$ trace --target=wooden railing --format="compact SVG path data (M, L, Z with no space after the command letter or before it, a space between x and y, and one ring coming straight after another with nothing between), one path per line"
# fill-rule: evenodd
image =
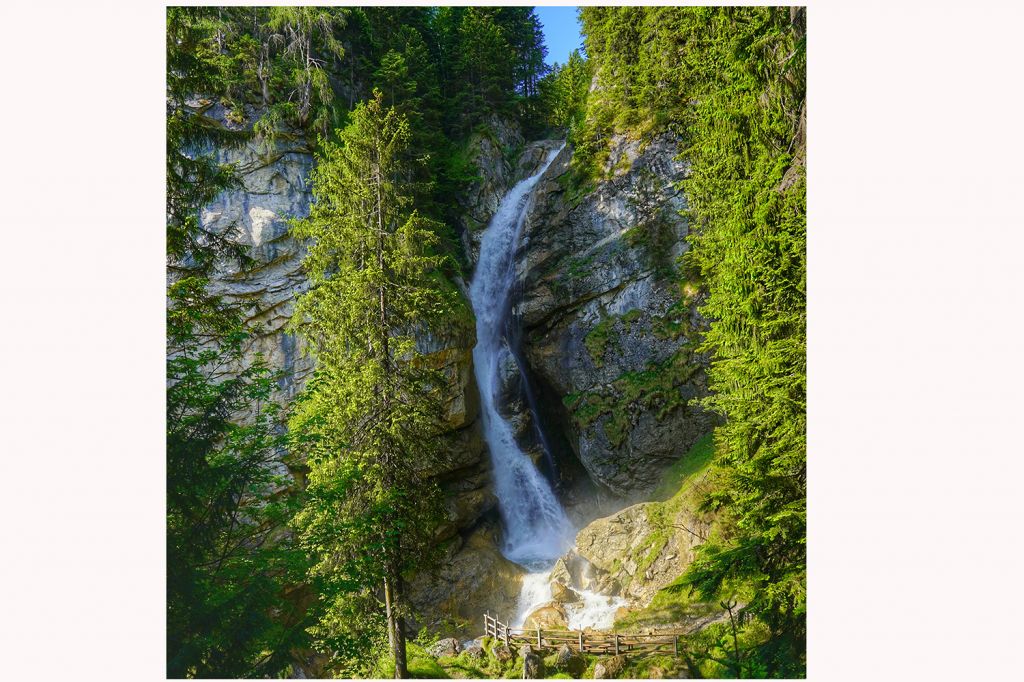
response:
M648 652L671 648L674 656L680 656L679 633L665 632L651 634L637 633L612 633L577 630L547 630L539 628L512 628L486 613L484 619L486 635L501 641L510 646L514 644L528 644L539 649L559 648L563 643L580 653L605 654L617 655L630 652Z

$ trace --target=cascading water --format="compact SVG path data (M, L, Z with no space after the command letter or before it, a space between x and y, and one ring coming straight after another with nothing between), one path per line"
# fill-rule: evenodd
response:
M563 145L549 152L540 170L513 187L503 199L483 235L474 277L470 287L470 296L476 317L477 342L473 354L480 396L484 434L493 462L496 493L504 526L504 556L528 567L553 561L572 545L574 531L549 483L537 469L532 460L518 447L509 424L498 412L499 372L503 358L508 352L504 331L510 308L515 271L513 257L528 210L533 189L540 177L561 150Z
M478 261L469 292L476 318L477 343L473 351L485 440L488 445L494 469L495 490L504 527L503 554L509 559L526 567L531 572L525 576L516 614L511 626L520 626L532 610L551 599L550 572L555 561L573 545L575 531L548 482L516 442L510 425L498 412L499 374L504 360L511 358L522 373L520 358L511 357L505 332L510 311L515 272L514 256L536 184L565 143L548 153L538 171L513 187L503 199L482 237ZM570 627L610 627L614 611L625 601L579 589L583 601L566 607ZM530 408L536 412L532 395Z

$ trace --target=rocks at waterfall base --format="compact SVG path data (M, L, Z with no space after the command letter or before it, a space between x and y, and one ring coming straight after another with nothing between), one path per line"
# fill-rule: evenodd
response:
M539 628L543 630L558 629L564 629L568 627L568 615L563 605L555 601L551 601L536 608L528 615L524 622L523 627L527 629L534 629Z
M580 601L581 597L577 591L563 582L556 580L552 580L550 584L552 595L552 601L562 604L575 603Z

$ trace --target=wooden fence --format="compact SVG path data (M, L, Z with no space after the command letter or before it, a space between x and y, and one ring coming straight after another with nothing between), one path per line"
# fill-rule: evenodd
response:
M663 632L654 634L632 633L611 633L591 631L549 630L539 628L513 628L485 613L485 635L499 640L510 646L514 644L528 644L539 649L559 648L564 643L576 651L582 653L617 655L621 653L638 652L651 652L663 649L671 649L674 656L680 656L679 633Z

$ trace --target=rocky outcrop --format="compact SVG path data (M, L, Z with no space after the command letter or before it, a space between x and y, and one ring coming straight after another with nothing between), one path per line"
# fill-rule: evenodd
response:
M543 630L562 629L566 629L568 625L568 616L563 606L555 601L553 601L542 605L531 612L524 621L523 627L529 630L539 628Z
M644 146L620 137L615 140L607 169L609 176L575 204L567 192L571 149L564 149L538 185L517 261L521 296L515 308L522 327L521 348L548 414L548 429L554 422L591 479L619 497L649 492L665 466L680 457L711 426L711 417L691 401L706 394L705 359L693 351L705 323L696 311L702 297L698 280L683 275L677 258L687 249L686 199L676 187L687 171L685 163L675 160L678 144L670 135L660 135Z
M471 136L466 146L466 158L475 167L477 177L458 199L463 212L461 218L461 229L464 250L471 264L475 264L478 256L482 232L496 211L501 200L515 181L517 174L516 160L525 141L518 126L497 115L491 115Z
M461 535L457 535L447 542L448 556L437 569L418 574L409 583L409 596L419 616L420 623L449 634L466 635L479 628L479 620L484 612L499 613L514 612L521 585L524 569L504 557L498 549L500 531L496 522L486 521L477 526L464 542Z
M578 532L574 554L591 566L589 576L584 572L580 578L600 588L599 593L609 590L635 604L646 605L660 589L668 585L681 575L693 559L694 551L708 531L707 522L682 509L675 514L667 513L662 503L644 503L631 506L613 515L595 521Z

